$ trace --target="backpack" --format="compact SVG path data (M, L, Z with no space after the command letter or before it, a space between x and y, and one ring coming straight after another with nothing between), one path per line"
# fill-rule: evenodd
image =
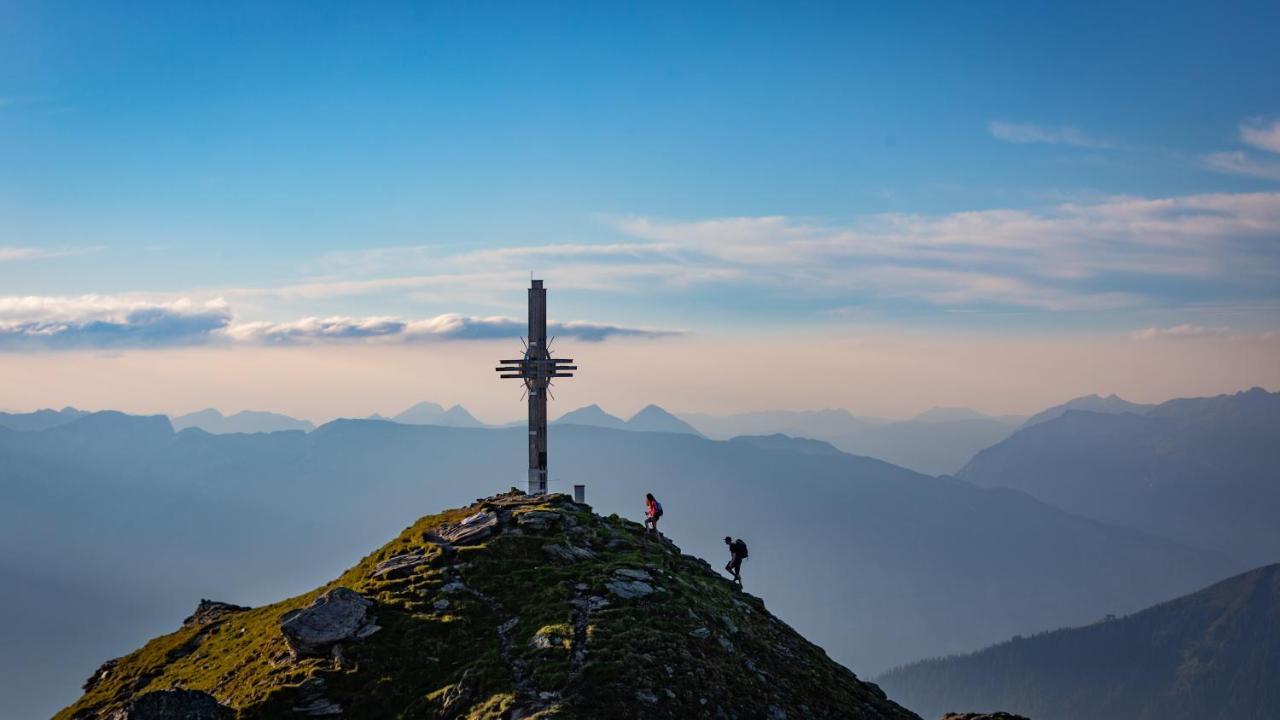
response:
M742 539L737 539L734 544L736 554L743 559L749 557L748 549L746 544Z
M654 519L662 517L664 511L661 503L655 500L655 505L656 511L654 516L656 518Z

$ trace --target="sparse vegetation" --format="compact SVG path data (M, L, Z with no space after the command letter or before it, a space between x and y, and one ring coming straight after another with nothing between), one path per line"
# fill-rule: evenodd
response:
M768 613L759 599L739 592L701 560L683 554L670 542L644 537L639 525L616 517L600 518L562 495L536 499L513 493L422 519L328 585L301 596L256 609L223 612L202 623L194 621L111 664L86 685L85 695L56 719L103 717L143 693L178 688L207 692L243 718L297 717L294 707L320 692L349 718L501 718L518 708L525 717L762 717L914 718ZM378 632L362 640L343 643L331 657L294 658L278 629L281 615L308 607L319 595L338 587L348 587L374 600ZM482 510L501 519L490 535L453 546L440 536ZM632 598L612 593L608 586L622 578L650 589ZM413 565L379 573L404 555L414 558ZM569 556L547 550L549 544L573 549Z

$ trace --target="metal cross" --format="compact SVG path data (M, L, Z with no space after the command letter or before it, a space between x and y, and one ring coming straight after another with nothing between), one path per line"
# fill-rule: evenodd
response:
M523 358L500 360L500 366L495 369L503 379L523 379L528 398L528 425L529 459L528 494L546 494L548 481L547 468L547 398L552 379L573 377L572 371L577 369L572 359L553 358L548 347L546 313L546 291L541 280L532 280L528 294L528 337Z

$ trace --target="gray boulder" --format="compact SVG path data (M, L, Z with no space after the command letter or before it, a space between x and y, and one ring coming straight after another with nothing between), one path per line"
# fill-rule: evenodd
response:
M219 703L213 696L203 692L187 690L167 690L147 693L136 698L123 707L108 715L106 720L231 720L235 714L232 709Z
M371 611L374 602L348 588L338 587L325 593L316 599L310 607L284 614L281 619L281 631L292 651L299 656L322 656L327 654L336 643L365 638L381 629L374 621Z

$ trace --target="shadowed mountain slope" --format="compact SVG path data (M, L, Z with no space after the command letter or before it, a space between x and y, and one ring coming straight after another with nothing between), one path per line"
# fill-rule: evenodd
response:
M1251 566L1280 560L1280 446L1280 394L1256 388L1230 396L1171 400L1142 414L1109 414L1072 410L1057 418L1021 430L1008 439L981 452L958 474L961 478L984 486L1016 488L1074 513L1151 532L1189 544L1220 550Z
M1280 712L1280 685L1275 681L1280 670L1280 565L1271 565L1229 579L1208 588L1124 618L1012 640L970 655L919 662L890 672L879 679L888 693L927 717L953 707L999 707L1026 714L1038 720L1269 720Z
M739 591L699 559L683 554L671 542L645 536L638 523L595 515L561 495L533 497L516 491L422 519L336 580L312 592L256 609L204 601L182 628L100 668L86 684L86 695L56 718L154 718L198 705L206 717L271 718L334 714L349 718L589 718L792 717L911 720L917 717L887 699L876 686L864 683L767 611L759 599Z

